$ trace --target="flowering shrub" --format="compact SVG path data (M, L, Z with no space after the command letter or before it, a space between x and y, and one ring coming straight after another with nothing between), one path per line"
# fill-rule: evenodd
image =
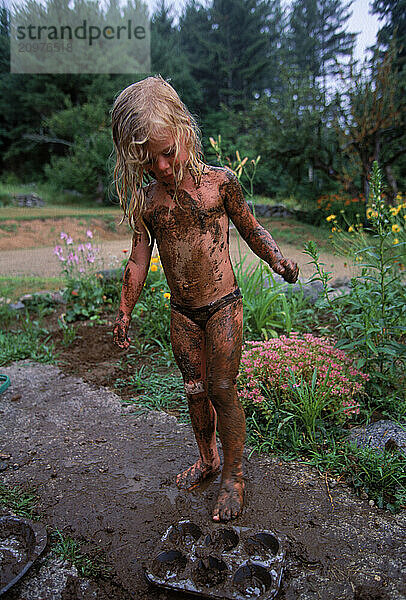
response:
M238 380L239 395L244 405L259 405L270 397L277 406L289 400L292 396L292 374L295 382L300 381L310 386L315 372L317 386L326 385L326 393L331 401L328 408L331 414L337 411L341 416L343 411L347 416L359 413L359 403L357 399L363 395L365 382L369 379L369 376L354 368L351 359L342 351L336 349L327 338L319 338L309 334L299 336L296 332L290 335L261 342L247 342L244 348Z
M83 275L93 274L95 271L94 265L96 265L100 262L99 253L99 248L93 246L91 241L93 234L91 230L87 230L86 236L89 240L85 243L80 243L75 247L73 239L70 235L64 232L60 232L60 238L64 243L64 247L57 245L54 248L54 253L61 262L62 269L66 276L71 279L78 279Z
M327 194L322 196L317 199L317 207L320 218L319 222L321 222L329 216L334 215L336 227L345 227L347 222L353 223L361 221L365 214L366 200L363 194L353 196L343 193L338 193L334 194Z
M72 237L63 231L59 234L65 246L55 245L54 253L61 263L61 267L66 279L66 288L64 292L64 296L67 302L67 309L63 320L70 322L80 319L97 319L106 304L111 304L113 300L109 292L108 297L103 287L103 275L97 272L103 266L99 253L99 248L92 243L93 234L91 230L87 230L87 241L76 246Z

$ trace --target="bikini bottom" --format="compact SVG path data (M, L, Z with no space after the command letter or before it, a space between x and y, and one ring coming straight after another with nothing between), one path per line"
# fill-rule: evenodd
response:
M171 308L176 311L185 316L201 328L204 329L209 319L217 312L224 307L234 302L242 297L241 290L237 287L234 291L219 299L201 307L195 308L185 307L176 303L171 300Z

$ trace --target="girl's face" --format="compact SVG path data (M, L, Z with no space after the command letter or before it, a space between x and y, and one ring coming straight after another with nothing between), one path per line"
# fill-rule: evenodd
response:
M188 156L187 149L181 143L179 155L175 162L175 144L173 136L169 133L165 133L157 139L151 138L148 143L148 152L151 158L151 162L146 165L147 170L152 172L158 182L171 183L175 183L175 176L178 174L181 163L184 169Z

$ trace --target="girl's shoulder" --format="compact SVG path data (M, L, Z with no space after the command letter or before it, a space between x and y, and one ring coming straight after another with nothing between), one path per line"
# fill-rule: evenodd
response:
M205 165L204 173L213 179L218 179L218 183L221 184L236 180L237 178L236 174L230 168L226 167L207 165Z

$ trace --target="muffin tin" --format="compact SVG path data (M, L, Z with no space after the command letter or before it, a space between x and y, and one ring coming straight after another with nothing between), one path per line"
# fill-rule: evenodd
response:
M162 538L156 555L148 564L145 570L145 575L149 583L175 591L179 591L211 598L241 600L252 599L267 600L275 597L280 585L285 554L280 540L273 532L256 528L240 527L224 524L200 526L189 520L182 520L168 528Z

